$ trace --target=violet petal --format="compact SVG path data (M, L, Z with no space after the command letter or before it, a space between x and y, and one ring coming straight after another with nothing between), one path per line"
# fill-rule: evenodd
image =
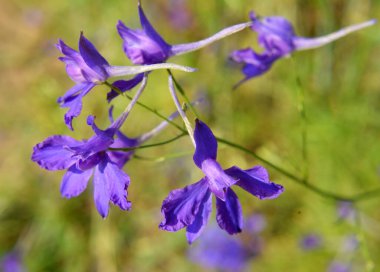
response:
M238 180L236 184L248 192L260 199L272 199L278 197L284 190L283 186L270 182L267 175L261 167L260 168L256 167L245 171L235 166L225 170L226 174L230 175Z
M202 162L207 159L216 160L217 154L217 141L210 128L206 124L201 121L197 119L195 128L194 133L194 137L196 145L195 152L193 158L196 165L200 168L202 168Z
M63 177L60 190L62 196L66 198L70 198L75 197L81 194L86 188L89 180L93 172L93 170L92 169L84 171L80 170L75 166L77 165L72 165L68 170Z
M82 143L68 136L59 135L55 135L47 138L42 142L36 145L33 149L33 153L31 159L35 162L39 164L43 168L49 170L60 170L68 168L75 163L76 159L77 158L73 158L74 153L69 149L65 147L76 146L83 144Z
M206 226L210 215L212 210L212 197L211 193L207 194L206 194L202 204L199 209L198 213L196 214L195 219L192 224L187 227L186 231L186 235L188 243L191 244L198 238Z
M219 226L230 234L235 234L241 232L243 224L242 208L236 194L234 193L232 189L228 188L226 191L226 199L227 200L223 201L217 198L216 201L217 212L216 219Z
M195 220L198 212L202 206L204 202L208 200L207 196L210 195L210 190L209 192L207 182L205 179L201 179L201 180L184 188L171 191L167 198L163 202L161 212L164 217L163 221L160 223L159 228L163 230L170 231L177 231L192 224Z
M105 59L98 51L92 43L81 33L80 39L79 42L79 51L84 60L86 64L102 78L102 80L106 80L108 76L105 67L109 65L107 61Z

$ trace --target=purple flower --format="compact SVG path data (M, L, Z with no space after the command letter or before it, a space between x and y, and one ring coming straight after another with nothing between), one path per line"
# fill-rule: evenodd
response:
M3 256L2 257L0 261L0 270L4 272L22 272L26 271L22 262L22 257L19 251L15 250L10 252Z
M65 124L73 131L72 123L72 119L80 114L82 107L82 99L95 85L103 83L109 76L106 67L109 66L108 62L102 57L90 41L86 39L82 32L79 41L79 53L68 46L60 39L57 47L65 57L58 58L66 64L66 69L68 76L77 84L65 93L66 94L58 99L58 103L60 103L62 107L70 108L65 115Z
M239 31L251 25L251 23L244 23L228 27L206 39L191 43L175 45L171 45L168 43L161 37L148 20L143 11L140 1L138 1L138 8L140 20L142 28L133 30L129 28L121 21L118 22L117 27L119 34L123 40L123 49L129 59L135 64L151 64L165 62L170 57L183 54L197 50L214 42Z
M245 227L244 225L245 230L252 234L252 235L257 234L263 231L266 226L266 222L265 218L262 214L258 213L255 213L247 218L247 220L245 220Z
M321 237L317 234L309 234L304 236L303 236L300 242L300 247L305 250L312 250L318 248L322 245L322 241Z
M95 204L99 213L103 217L108 216L109 202L119 206L123 210L129 210L131 205L127 198L127 191L130 181L130 177L121 170L125 163L129 161L134 153L134 148L139 146L144 142L148 140L165 128L169 124L166 120L152 130L144 134L137 138L130 138L123 134L119 130L131 110L132 106L138 99L138 95L134 97L131 103L115 122L112 118L112 106L108 114L112 124L105 130L101 130L96 126L93 116L89 116L87 122L91 126L96 135L87 140L79 141L67 136L61 135L57 135L49 137L34 147L32 156L32 160L37 163L43 168L51 171L68 169L63 178L61 186L61 196L68 198L77 196L84 191L91 176L94 175L94 194ZM141 93L146 84L146 76L138 93ZM171 120L178 116L177 111L167 118Z
M178 69L189 72L195 70L190 68L172 64L159 64L148 66L132 66L128 67L116 66L111 66L101 54L97 50L91 42L81 33L79 41L79 53L68 46L60 39L56 46L64 56L59 59L66 64L66 69L68 76L77 84L66 92L63 96L58 98L58 102L61 106L69 109L65 115L65 124L73 131L72 120L80 114L82 107L82 98L93 89L96 85L104 83L108 78L120 76L137 74L138 80L134 79L126 81L124 80L119 80L113 83L113 85L123 91L131 89L143 80L142 72L158 69ZM112 99L113 94L109 94L108 100Z
M164 230L169 231L177 231L185 227L187 228L187 239L190 244L198 237L206 225L212 209L212 195L216 195L216 206L217 210L216 217L219 227L231 234L235 234L241 232L242 228L242 212L240 203L235 193L230 187L235 184L252 194L260 199L269 199L278 197L283 191L283 186L270 182L268 174L264 167L258 166L247 170L243 170L235 166L224 170L216 160L217 152L217 140L207 125L197 119L194 134L196 147L193 159L195 163L202 171L206 175L201 180L184 188L172 191L163 202L162 211L164 218L159 227Z
M244 64L242 72L246 77L234 87L236 87L250 78L258 76L269 70L274 62L279 59L290 55L293 51L297 51L317 48L334 41L350 33L372 25L377 21L373 20L347 27L327 35L315 38L309 38L297 36L290 22L282 17L275 16L259 18L254 12L250 12L250 17L252 21L251 29L258 34L258 43L265 50L261 53L256 53L253 49L249 48L234 51L231 55L232 60Z
M244 23L228 27L205 39L191 43L172 45L166 42L157 31L156 31L147 18L142 8L140 1L138 1L138 9L141 25L141 29L132 29L126 26L123 22L119 20L117 27L118 32L123 41L123 50L132 63L143 65L154 64L166 62L168 58L176 55L180 55L197 50L214 42L239 31L251 25L251 23ZM129 83L124 83L123 92L132 88L141 81L141 77L137 76ZM109 100L112 99L119 94L113 91L109 95Z
M346 201L340 201L338 204L337 210L338 216L339 219L348 220L354 220L356 215L356 211L354 206L352 202Z
M32 155L32 160L37 163L43 168L51 171L67 169L62 182L60 191L62 196L68 198L75 197L79 195L84 191L91 176L94 175L94 198L96 207L100 215L105 218L108 215L109 207L109 201L118 206L123 210L129 210L131 205L127 198L127 191L130 181L130 177L119 168L125 161L124 157L115 156L112 151L108 151L108 148L112 147L115 142L113 138L118 129L118 120L105 130L101 130L94 124L94 117L89 116L88 123L93 129L96 135L87 140L78 141L68 136L60 135L51 136L35 146ZM131 141L124 142L124 147L130 147ZM118 148L125 138L118 138Z

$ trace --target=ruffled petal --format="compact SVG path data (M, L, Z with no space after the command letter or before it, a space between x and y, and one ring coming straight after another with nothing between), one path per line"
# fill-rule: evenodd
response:
M79 51L85 62L88 66L89 67L98 74L103 81L107 79L108 75L106 71L105 67L109 65L105 58L101 55L92 43L81 33L80 39L79 42Z
M135 87L136 86L143 80L144 74L137 74L136 76L129 80L119 80L112 83L112 85L119 89L122 92L128 91ZM107 101L109 102L119 95L120 94L116 91L112 89L111 91L107 93Z
M198 213L196 214L195 219L193 223L187 227L186 231L186 235L188 243L191 244L198 238L204 229L207 224L210 215L212 210L212 197L211 192L210 194L206 194L202 204L199 209Z
M236 180L230 176L226 174L219 164L215 160L209 159L207 159L203 161L201 170L205 173L207 182L210 189L215 195L218 198L225 200L225 193L226 189L236 183Z
M76 99L83 89L85 89L88 85L88 83L82 83L74 86L70 89L62 96L57 99L57 103L61 104L70 103L71 101Z
M274 183L270 181L268 175L266 171L263 167L259 166L253 168L245 171L235 166L225 170L226 174L235 178L238 179L236 184L248 192L260 199L272 199L278 197L284 190L283 186Z
M216 219L219 226L230 234L235 234L241 232L243 226L243 222L242 209L240 203L236 194L229 187L226 191L226 199L227 200L223 201L217 198L216 202L217 212Z
M79 146L83 143L68 136L59 135L55 135L47 138L42 142L34 146L32 155L31 160L39 164L43 168L49 170L60 170L68 168L76 162L75 153L72 152L69 147Z
M94 197L95 205L99 213L103 218L107 217L109 210L109 204L111 197L111 183L106 180L104 175L103 172L99 170L99 166L95 168L94 181L93 179L94 185Z
M110 184L110 189L111 195L109 200L115 205L119 206L120 209L125 210L129 210L131 207L131 203L127 199L127 190L130 183L130 179L128 175L121 170L117 165L113 163L109 160L108 156L106 156L106 159L102 161L97 168L98 172L98 175L101 175L101 179L106 183Z
M194 133L194 137L196 145L195 152L193 158L196 165L200 168L202 168L202 164L204 160L209 159L216 160L217 154L217 141L210 128L204 123L197 118Z
M163 202L161 212L164 217L163 221L160 223L159 228L163 230L170 231L177 231L192 224L195 220L197 215L205 201L207 201L211 193L208 189L207 183L205 179L201 179L200 181L191 185L185 187L185 188L173 190Z
M68 170L63 177L60 190L62 196L66 198L70 198L75 197L79 195L86 189L88 182L92 175L93 171L92 169L84 171L80 170L75 166L77 165L72 165Z
M69 108L64 117L65 123L67 127L71 130L73 130L72 121L74 118L80 115L82 108L82 99L95 85L91 83L87 84L85 84L82 89L81 92L76 95L71 96L70 99L65 100L61 105L61 107Z

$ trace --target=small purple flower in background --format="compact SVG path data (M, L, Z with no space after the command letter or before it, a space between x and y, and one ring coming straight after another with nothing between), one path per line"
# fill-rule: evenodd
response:
M312 233L314 234L310 234L303 236L301 240L300 241L300 247L304 250L311 250L316 249L322 246L322 239L320 235L316 234Z
M168 6L168 16L170 19L171 24L175 29L180 30L188 30L191 26L193 23L193 18L190 10L187 6L185 0L170 0Z
M259 18L254 12L250 12L250 18L252 21L251 29L258 34L258 43L265 50L261 53L256 53L253 49L249 48L234 51L230 56L232 60L244 64L242 72L246 77L235 86L236 87L249 79L260 75L269 70L274 62L281 58L288 56L294 51L306 50L320 47L356 31L372 25L377 21L375 20L371 20L358 24L343 28L340 30L327 35L315 38L309 38L297 36L290 22L283 17L275 16Z
M327 270L329 272L351 272L351 265L344 262L338 261L335 261L331 262Z
M338 218L344 220L348 220L352 221L354 220L356 215L356 211L352 202L346 201L341 201L336 205L338 206L337 208Z
M260 214L254 214L248 217L244 225L247 232L236 236L229 236L215 225L213 225L205 231L203 235L199 238L199 242L193 246L189 248L189 258L194 262L198 263L206 268L213 268L222 271L244 271L249 261L259 255L262 250L262 239L257 235L262 231L265 226L265 218Z
M5 272L25 272L26 270L23 264L21 253L16 250L10 252L3 256L0 260L0 271Z
M265 218L262 214L258 213L255 213L247 218L245 221L244 226L245 231L252 234L256 234L260 233L264 230L266 226L266 222Z
M207 229L204 233L197 244L190 248L189 249L189 257L193 262L197 263L206 268L217 269L221 271L234 271L238 272L244 270L250 258L250 252L248 252L241 240L236 236L229 236L214 225Z
M194 136L196 147L193 158L194 162L202 171L206 175L201 180L182 189L178 189L171 192L163 202L162 211L164 218L159 227L164 230L169 231L177 231L186 227L186 231L187 239L190 244L201 234L206 225L212 209L212 195L214 194L216 198L216 206L217 210L216 217L219 227L230 234L235 234L241 232L243 225L243 220L241 206L239 201L236 195L230 187L233 185L239 186L260 199L270 199L278 197L284 191L283 186L270 182L268 174L265 168L258 166L247 170L243 170L235 166L225 170L222 169L220 165L216 160L217 152L217 140L207 125L197 119L194 132Z
M345 253L348 253L356 251L359 247L359 241L357 237L357 235L353 234L349 235L347 235L344 239L343 244L342 242L342 247L341 251Z
M134 79L126 81L121 79L112 84L121 91L129 90L135 86L143 80L143 72L158 69L178 69L189 72L194 71L194 69L173 64L159 64L148 66L111 66L101 54L97 50L91 42L81 33L79 41L79 52L67 46L61 39L56 46L64 56L59 59L66 64L66 69L68 76L77 84L56 101L63 107L69 109L65 115L65 124L73 131L72 120L79 115L82 109L82 98L93 89L96 85L104 83L108 78L127 75L138 75L138 83ZM108 100L112 99L112 94L109 94Z

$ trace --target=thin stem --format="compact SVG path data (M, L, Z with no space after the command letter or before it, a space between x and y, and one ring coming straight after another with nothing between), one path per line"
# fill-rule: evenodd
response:
M308 178L308 171L309 173L308 165L308 161L307 142L308 138L307 125L307 120L305 106L305 91L303 87L298 73L296 64L295 59L291 58L292 59L295 72L295 79L297 88L298 98L298 110L300 115L301 121L301 148L302 152L303 168L303 174L305 182Z
M188 134L186 133L188 132L184 132L168 140L157 143L144 145L134 147L126 148L109 148L109 150L114 151L126 151L126 152L134 150L147 148L159 146L167 144L173 142L178 139Z
M167 71L168 73L172 78L177 89L186 102L190 109L197 118L199 119L197 112L190 101L181 85L178 82L175 78L172 72L168 69Z
M194 133L190 123L185 113L182 108L178 98L176 94L175 88L173 82L172 76L170 74L169 77L169 89L175 105L180 115L184 122L189 135L194 146L195 148L196 146L196 144L194 138Z
M158 162L162 162L168 159L171 159L185 156L190 155L194 152L192 151L188 151L186 152L174 153L166 156L158 157L153 158L140 156L135 154L134 157L136 159L144 160L147 161Z
M364 201L380 195L380 187L372 190L357 194L351 197L340 196L333 193L327 192L317 187L305 182L305 179L297 177L297 176L278 166L261 157L255 153L237 144L231 142L225 139L217 137L218 141L227 145L231 147L242 151L272 168L295 182L316 193L323 197L332 199L345 201L358 202ZM155 110L144 104L139 102L136 103L136 104L153 113L158 117L166 121L171 125L176 128L180 131L184 133L188 133L185 129L173 122ZM132 100L132 97L122 92L111 84L105 81L105 84L120 94L124 95L128 99ZM135 155L136 158L145 159L136 155Z
M363 256L366 262L366 264L365 268L367 272L371 272L374 271L375 266L368 247L368 243L364 232L362 226L361 228L362 222L359 211L358 213L357 211L355 214L355 227L356 225L357 238L359 242L359 245L363 254Z
M126 119L132 109L137 102L145 88L147 83L147 75L144 75L144 77L139 89L138 90L135 95L131 100L131 101L123 112L120 116L111 126L117 129L119 129Z
M166 121L174 127L184 132L187 132L183 128L167 118L166 117L150 107L142 103L137 101L136 104L145 109L151 112L160 118ZM123 92L118 88L110 83L106 81L104 84L121 95L125 97L130 100L134 99L125 92Z
M169 125L170 124L166 121L164 121L150 131L146 133L145 133L139 137L138 136L138 141L141 143L146 141L148 140L157 134L163 129ZM176 111L170 115L167 119L172 121L175 118L179 115L178 111ZM189 105L193 106L198 104L200 100L197 100L193 102L189 104ZM187 134L186 130L184 130L183 133Z

